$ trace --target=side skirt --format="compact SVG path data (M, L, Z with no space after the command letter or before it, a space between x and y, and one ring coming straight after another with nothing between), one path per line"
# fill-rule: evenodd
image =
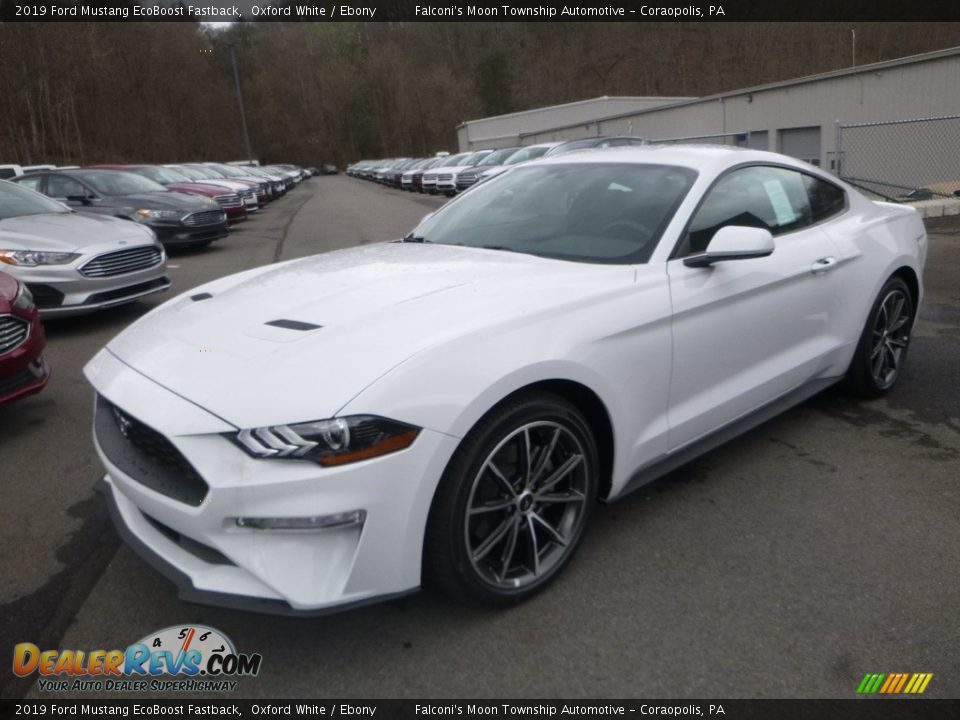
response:
M741 417L713 432L684 446L640 469L636 472L617 495L608 499L611 501L616 500L665 475L742 434L762 424L819 393L840 381L841 377L816 379Z

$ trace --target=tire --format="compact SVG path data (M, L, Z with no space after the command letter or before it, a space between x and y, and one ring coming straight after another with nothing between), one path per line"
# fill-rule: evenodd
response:
M462 441L442 477L429 514L424 547L424 577L426 584L438 588L457 601L501 607L523 601L540 591L555 578L577 550L595 505L599 480L598 454L592 431L578 410L563 398L546 392L532 392L505 402L483 417Z
M855 395L871 399L881 397L892 389L901 375L907 352L915 313L914 302L909 288L901 278L894 276L885 283L872 307L844 382L846 388Z

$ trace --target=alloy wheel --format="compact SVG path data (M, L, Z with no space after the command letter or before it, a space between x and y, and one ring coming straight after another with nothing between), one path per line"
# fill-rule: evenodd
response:
M869 359L872 378L879 389L886 389L893 385L900 371L903 356L909 340L910 300L901 288L894 288L885 296L877 313L872 335L872 341Z
M544 420L527 423L513 430L497 444L484 461L473 480L467 504L464 528L467 555L476 573L487 584L499 590L516 590L532 584L549 575L572 550L585 522L589 478L588 455L576 435L560 423Z

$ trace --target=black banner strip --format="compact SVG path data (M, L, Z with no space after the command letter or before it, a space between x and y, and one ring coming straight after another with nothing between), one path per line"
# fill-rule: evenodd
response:
M338 2L334 0L280 0L273 2L249 0L53 0L0 0L0 21L54 22L101 21L110 22L203 21L237 22L425 22L446 21L490 22L546 21L711 22L749 21L812 22L903 22L960 21L960 4L954 0L927 0L923 2L905 2L901 0L851 0L843 3L832 0L806 0L794 3L771 2L767 0L710 0L706 2L643 0L584 0L578 2L487 0L464 2L456 0L364 0Z
M886 698L874 696L869 698L846 700L509 700L191 700L117 699L0 701L0 717L114 717L167 718L171 717L314 718L353 720L372 718L377 720L410 719L447 720L451 718L557 718L561 720L576 718L722 718L726 720L837 720L952 720L960 715L960 700L943 700L912 698Z

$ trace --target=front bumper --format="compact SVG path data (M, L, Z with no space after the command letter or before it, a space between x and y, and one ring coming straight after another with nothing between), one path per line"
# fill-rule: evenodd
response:
M227 216L229 222L239 222L247 219L247 210L244 204L240 203L240 204L228 206L222 206Z
M229 233L227 216L221 222L205 225L190 226L183 224L170 225L162 224L151 224L150 226L154 231L159 241L166 247L186 246L203 242L209 242L226 237Z
M419 587L423 532L436 484L458 441L444 434L423 430L410 449L333 469L303 461L259 460L249 457L221 434L236 431L231 425L147 379L104 350L85 369L90 380L101 396L164 437L207 484L202 499L176 500L161 484L147 483L120 468L132 466L116 453L116 439L100 428L95 436L96 449L107 472L102 483L119 529L130 544L177 583L185 600L284 614L320 613L410 592ZM366 511L363 523L318 530L263 530L237 526L236 517L296 517L356 512Z
M41 355L46 343L45 333L38 315L34 314L29 320L29 329L26 339L19 345L0 356L0 405L39 391L47 384L50 374L49 369Z
M94 258L118 249L116 243L112 242L86 248L82 257L67 265L45 265L33 267L4 266L4 270L25 284L33 294L42 319L83 314L131 302L151 294L168 290L170 283L164 260L150 267L121 274L103 277L89 277L81 274L80 269Z

